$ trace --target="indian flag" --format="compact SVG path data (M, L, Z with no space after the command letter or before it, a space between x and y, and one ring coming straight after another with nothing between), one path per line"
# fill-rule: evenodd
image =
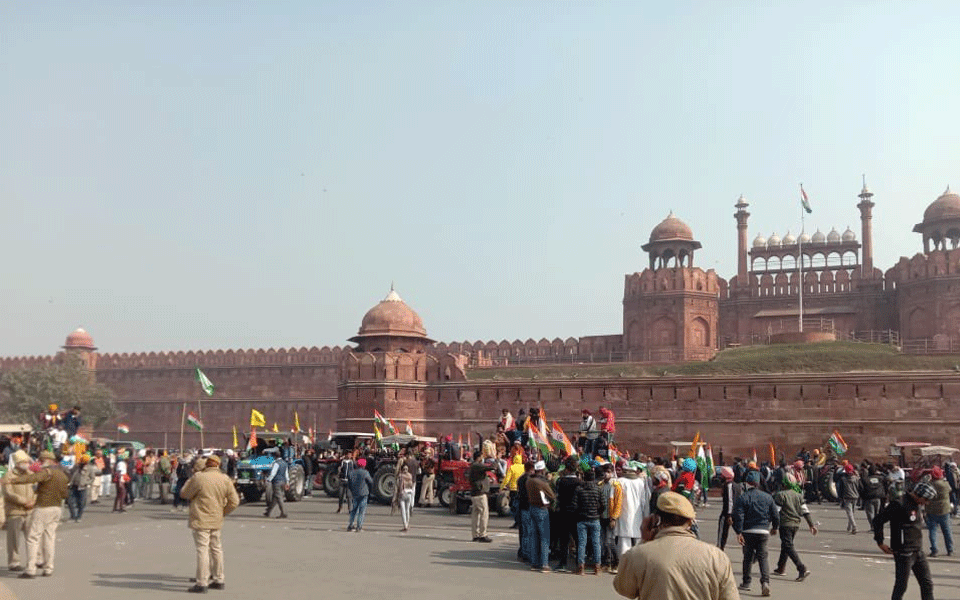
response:
M801 184L800 188L801 194L801 200L802 206L806 213L812 213L812 209L810 205L808 197Z
M530 423L529 428L529 436L530 444L537 448L543 457L548 456L551 452L549 443L547 439L539 430L535 424Z
M703 445L699 445L698 452L696 458L696 462L701 475L701 487L704 489L709 489L709 483L710 475L707 468L707 458Z
M195 370L195 378L200 384L203 390L208 396L212 396L214 393L214 385L204 373L197 367Z
M554 449L559 453L566 455L572 455L576 457L577 453L570 441L556 421L552 422L552 428L549 434L550 441Z
M118 432L124 434L128 434L130 433L130 429L127 424L120 423L117 427Z
M836 454L841 455L847 452L848 447L839 432L835 430L829 438L828 442L831 447Z
M203 430L203 424L201 420L196 415L191 412L187 417L187 424L193 427L199 431Z
M616 465L619 461L620 456L620 452L618 448L611 442L608 447L608 452L609 460L612 464Z

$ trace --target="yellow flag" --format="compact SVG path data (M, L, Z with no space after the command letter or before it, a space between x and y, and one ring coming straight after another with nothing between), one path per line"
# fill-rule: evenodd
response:
M266 427L266 424L264 415L258 411L252 408L251 413L251 427Z
M279 432L278 426L276 422L273 424L273 428L272 431L275 432Z
M297 411L296 410L294 414L295 418L294 427L296 431L300 431L300 426L299 419Z
M238 437L237 430L236 426L233 426L233 448L237 448L239 444L238 443Z

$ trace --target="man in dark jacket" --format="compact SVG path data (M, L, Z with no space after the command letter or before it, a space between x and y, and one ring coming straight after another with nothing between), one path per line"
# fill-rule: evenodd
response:
M878 473L876 465L871 464L868 468L867 473L861 480L861 496L868 524L872 529L872 524L881 509L887 494L883 476Z
M354 531L354 521L356 521L356 531L362 531L362 527L369 495L373 485L373 479L366 467L366 460L361 458L356 461L356 468L350 469L348 485L352 496L352 504L350 510L350 516L347 531Z
M525 484L534 471L534 463L530 461L524 462L524 474L520 476L517 482L517 497L518 509L520 520L520 525L518 529L519 539L518 559L522 562L530 563L530 558L528 548L531 531L531 524L529 512L530 507L528 491Z
M759 558L761 587L761 596L770 596L767 546L768 536L777 533L779 526L779 516L773 498L767 493L759 489L760 481L760 473L756 470L750 470L745 474L746 491L739 496L735 504L733 526L743 550L743 583L739 586L740 590L746 591L750 590L752 564L755 558Z
M574 500L574 508L577 519L577 550L578 574L583 576L585 569L585 557L587 542L590 541L593 551L594 574L599 576L601 563L600 528L600 519L602 498L597 484L594 471L591 469L584 472L582 482L575 491Z
M849 534L857 534L857 529L854 512L860 497L860 479L856 472L856 470L852 464L847 463L840 474L837 479L838 491L841 501L841 505L846 513L848 519L847 530Z
M900 500L892 500L876 518L873 524L874 538L882 552L894 556L896 571L895 585L891 596L892 600L901 600L907 588L910 572L917 578L921 593L921 600L933 600L933 584L928 563L922 549L923 538L920 515L922 506L936 497L937 492L930 484L920 482ZM891 526L891 545L884 544L884 526L888 521Z
M576 456L568 456L564 462L564 470L556 482L557 494L557 511L556 515L557 535L557 549L559 561L556 571L561 572L567 572L567 562L569 551L569 542L570 536L575 536L577 529L577 518L575 502L575 495L581 483L577 471L580 463Z

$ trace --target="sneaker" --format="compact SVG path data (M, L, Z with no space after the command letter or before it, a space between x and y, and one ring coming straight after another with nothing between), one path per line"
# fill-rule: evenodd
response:
M192 593L206 593L207 591L207 587L198 585L191 586L193 587L188 588L187 592Z
M772 574L776 575L781 576L785 574L785 569L781 568L777 568L772 571Z
M478 537L477 541L483 543L490 543L494 540L486 536L484 536L479 538Z
M931 550L928 555L930 557L934 557L938 556L938 551L936 550Z
M768 584L762 584L761 591L761 596L765 597L769 597L771 594L770 589Z
M746 583L743 583L738 586L738 590L745 591L749 591L750 589L750 585Z
M354 530L355 529L353 525L348 525L347 530L349 532Z
M811 573L811 571L810 570L806 570L801 573L800 573L796 579L796 581L800 582L805 580Z
M543 573L550 573L553 571L552 570L548 565L547 567L546 565L539 569Z
M482 538L478 537L473 537L472 541L475 542L477 542Z
M612 567L609 569L609 573L614 575L618 574L618 568L616 567Z
M221 590L225 589L225 583L218 583L214 582L207 586L211 589L217 590Z

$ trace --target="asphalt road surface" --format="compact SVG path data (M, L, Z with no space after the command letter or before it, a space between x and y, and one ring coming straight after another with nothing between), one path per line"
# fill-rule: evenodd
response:
M359 598L415 598L419 600L473 599L495 593L498 599L617 598L610 575L536 574L516 561L516 535L509 518L490 517L491 544L472 543L468 515L450 515L446 509L415 509L410 531L402 534L399 515L391 516L389 507L371 504L362 533L346 532L347 513L336 514L336 501L319 492L300 503L287 503L290 518L283 520L263 518L264 503L242 505L227 521L223 534L226 570L226 591L209 590L207 596L236 599ZM111 514L109 504L90 505L82 523L62 522L57 537L56 572L52 577L20 580L0 566L0 580L21 600L45 600L68 597L83 600L121 600L182 597L195 571L195 553L184 512L171 512L170 507L141 501L124 514ZM796 544L812 575L802 583L795 582L796 570L788 564L786 577L772 577L773 598L807 600L830 597L845 600L888 598L893 584L893 561L879 552L860 513L860 534L845 534L845 517L836 505L811 505L815 519L821 523L821 533L815 537L801 529ZM931 559L936 598L960 598L960 562L956 557ZM699 511L702 539L715 543L718 508L716 503ZM741 553L735 539L726 547L739 582ZM752 591L740 593L743 598L760 597L760 588L755 565ZM771 570L779 553L779 540L770 540ZM916 582L912 579L906 598L920 598Z

